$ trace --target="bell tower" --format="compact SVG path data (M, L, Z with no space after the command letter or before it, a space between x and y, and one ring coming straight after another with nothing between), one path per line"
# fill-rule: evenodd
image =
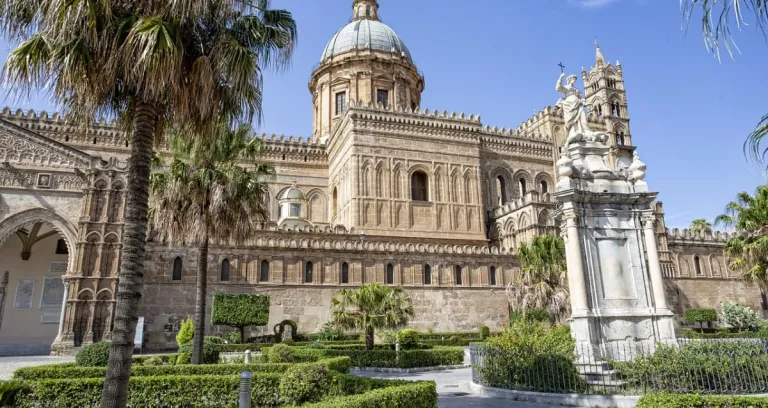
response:
M595 64L588 72L582 67L582 75L585 91L585 96L590 107L590 112L604 118L608 126L606 130L611 136L611 150L612 156L619 168L628 167L632 160L632 154L633 148L626 93L623 76L623 69L618 60L615 66L606 60L599 45L596 40L595 44L596 50Z

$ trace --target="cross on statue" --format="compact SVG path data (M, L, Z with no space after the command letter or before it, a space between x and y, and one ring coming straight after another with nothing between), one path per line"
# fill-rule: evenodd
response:
M563 63L561 61L558 65L561 69L561 73L564 73L565 65L561 64Z

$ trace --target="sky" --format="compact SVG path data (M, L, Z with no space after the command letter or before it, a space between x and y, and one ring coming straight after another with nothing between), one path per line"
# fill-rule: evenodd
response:
M751 192L766 180L763 169L747 163L741 150L746 136L768 110L768 88L764 70L768 63L768 43L753 23L734 34L741 53L730 59L727 55L719 62L705 49L698 16L685 31L677 0L380 0L380 18L400 35L426 79L422 108L480 114L485 125L514 128L535 112L558 101L553 87L560 72L559 61L565 65L567 73L579 73L582 66L589 68L595 61L594 40L598 40L605 57L614 63L619 59L623 68L633 144L648 167L647 182L664 203L667 226L684 228L695 218L713 220L740 191ZM283 72L265 74L262 132L306 137L311 134L312 106L307 84L312 70L331 36L351 19L351 0L273 0L272 7L291 10L299 28L299 44L289 68ZM0 103L10 106L52 111L56 109L44 93L22 100L8 98ZM0 51L3 62L12 45L2 41Z

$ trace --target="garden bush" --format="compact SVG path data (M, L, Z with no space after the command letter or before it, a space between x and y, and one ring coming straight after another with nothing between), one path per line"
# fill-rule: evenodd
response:
M178 346L181 346L185 344L189 343L193 340L194 332L194 328L195 328L193 319L187 318L182 321L179 331L176 336L176 341Z
M404 329L399 332L397 336L397 341L400 345L401 349L407 350L414 349L418 347L419 339L419 333L414 330L410 329Z
M317 365L298 365L288 369L282 377L279 386L279 392L285 403L299 405L308 402L313 402L322 400L329 393L333 380L332 376L325 367Z
M692 324L698 323L700 328L703 328L704 323L712 322L718 320L718 318L716 310L711 308L690 308L685 310L683 318L684 322Z
M708 396L677 394L651 394L642 397L637 404L636 408L768 408L768 398L760 397L718 396Z
M289 325L292 329L291 334L291 340L293 340L293 337L297 334L297 330L298 326L296 322L292 320L284 320L279 323L275 325L273 329L275 336L276 340L279 341L283 340L282 338L285 331L285 327Z
M746 306L742 306L729 301L726 301L721 304L721 311L724 322L730 326L740 329L744 329L757 326L760 318L757 312Z
M768 385L765 380L768 376L768 357L762 342L717 342L695 341L679 347L674 346L658 345L653 355L642 356L628 362L617 362L611 363L629 388L652 390L656 392L692 393L715 393L730 394L739 393L748 394L768 391Z
M220 352L220 345L214 341L207 337L204 339L203 350L203 364L215 364L219 362ZM179 359L177 360L177 364L187 364L182 362L187 359L187 357L192 355L193 344L191 342L181 346L179 349Z
M549 392L577 392L582 390L585 386L574 363L575 359L574 351L575 345L567 326L552 326L548 323L535 322L524 320L517 320L499 336L490 338L484 346L479 346L483 356L483 365L476 367L483 385L509 389Z
M766 332L754 331L739 331L736 329L723 328L713 329L709 331L705 330L703 332L687 328L681 328L681 337L692 339L737 339L741 338L745 339L752 338L766 338Z
M101 342L86 346L80 349L74 358L78 366L106 366L108 362L110 343L108 342Z
M510 324L512 325L519 321L536 322L550 322L550 315L548 310L540 308L531 308L524 311L515 311L510 314Z
M257 364L216 364L196 365L132 366L131 375L136 377L151 376L210 375L236 375L246 370L256 373L283 373L290 367L297 364L277 363L259 363ZM42 365L44 366L25 367L17 370L14 374L14 378L26 381L32 381L48 379L95 378L103 378L106 373L106 367L88 367L53 365ZM348 373L352 366L351 359L347 357L336 357L332 358L321 359L316 362L298 364L302 366L308 366L315 365L324 367L329 370L341 373Z
M211 322L215 325L224 325L239 329L242 338L246 338L245 333L245 328L252 325L262 326L267 324L269 316L269 296L257 294L231 294L217 293L213 295L213 300L211 316Z
M24 388L24 384L20 381L17 380L5 381L0 380L0 407L16 407L16 397L22 392Z
M328 321L319 332L306 334L300 334L294 335L294 340L299 341L304 341L303 338L306 338L306 341L316 341L314 340L329 341L331 340L336 341L359 341L361 333L357 332L349 332L349 333L341 331L336 332L335 330L332 335L333 339L327 339L328 334L324 332L326 325L333 325Z
M160 359L163 364L175 364L177 358L177 354L166 354L162 355L134 355L132 359L133 361L133 366L140 365L145 365L147 360L154 359ZM55 366L63 366L68 363L62 364L55 364ZM47 365L44 367L49 367L54 365Z
M242 343L242 339L240 333L237 331L232 331L226 335L226 340L231 344L238 344Z
M367 408L371 407L384 408L433 408L437 406L437 401L438 397L435 383L431 381L427 382L419 382L372 390L362 394L332 398L318 403L304 405L303 408L336 408L340 407L349 408Z
M480 335L480 338L484 340L488 338L490 335L490 331L489 327L483 325L479 327L478 331Z
M295 346L296 342L292 339L291 338L287 338L281 341L282 344L290 346Z
M268 363L289 363L294 362L294 355L293 351L290 346L283 344L278 344L268 349L265 353Z
M420 333L419 336L421 342L428 341L446 341L453 337L465 340L478 341L482 340L482 339L477 331L473 331L471 332L434 332Z

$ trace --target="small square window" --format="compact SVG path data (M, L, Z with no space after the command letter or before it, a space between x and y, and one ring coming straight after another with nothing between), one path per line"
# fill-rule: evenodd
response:
M336 99L335 114L337 115L341 115L344 111L346 103L346 92L339 92L337 93L336 94Z
M290 216L293 217L300 217L301 213L301 208L300 204L292 203L290 206Z

